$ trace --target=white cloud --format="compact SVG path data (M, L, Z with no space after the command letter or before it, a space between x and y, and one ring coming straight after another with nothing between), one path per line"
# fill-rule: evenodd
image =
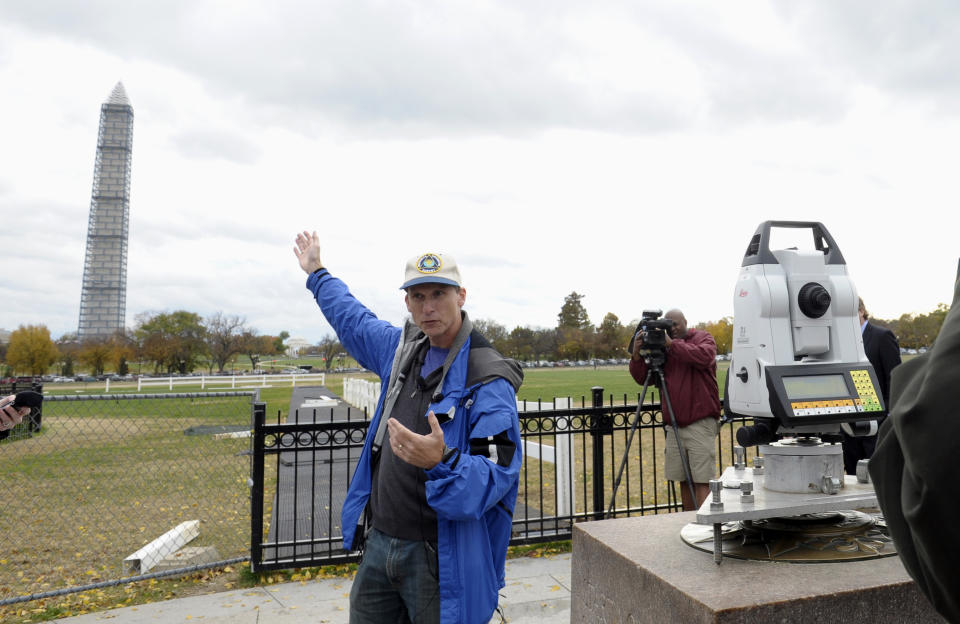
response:
M564 297L576 289L595 324L611 311L628 323L645 308L682 308L692 323L732 314L732 289L749 236L764 219L823 221L834 235L875 317L929 310L949 297L957 259L956 244L943 216L954 213L955 113L953 7L945 4L784 8L774 3L526 2L110 2L0 3L0 137L0 177L1 328L43 321L57 334L75 330L100 104L121 79L135 110L128 286L128 323L141 311L182 309L239 314L262 332L288 331L316 342L330 330L307 293L291 250L297 230L318 229L325 261L375 312L394 322L405 316L399 285L405 259L427 249L457 255L468 289L467 308L474 317L515 325L553 326Z

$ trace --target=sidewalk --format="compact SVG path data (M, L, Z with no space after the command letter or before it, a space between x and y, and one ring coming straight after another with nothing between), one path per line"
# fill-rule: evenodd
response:
M113 624L130 624L194 622L225 624L297 624L301 623L346 624L349 620L349 594L352 581L346 578L285 583L172 600L59 619L57 623L86 624L109 622ZM548 557L508 559L506 563L506 585L501 591L500 604L509 624L566 624L570 621L571 555L567 553ZM499 616L495 615L491 622L500 622Z

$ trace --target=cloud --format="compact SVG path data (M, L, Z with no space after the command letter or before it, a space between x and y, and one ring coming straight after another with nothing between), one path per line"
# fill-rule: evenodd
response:
M137 58L170 65L200 78L209 90L234 99L262 124L280 125L308 134L349 131L351 135L411 137L489 134L513 136L564 127L628 133L675 132L707 121L740 122L762 119L836 118L845 108L844 83L812 64L805 50L785 49L768 52L744 39L757 5L736 10L699 3L690 8L603 1L587 8L575 3L518 3L378 2L374 0L341 0L319 3L280 2L231 4L228 11L217 1L153 3L100 0L80 4L66 1L50 3L11 2L0 5L0 14L38 32L51 33L102 48L124 58ZM237 145L216 136L188 136L176 140L192 157L233 153ZM747 22L747 26L716 28L728 11ZM249 146L238 150L242 162L250 158Z
M221 159L244 165L253 165L259 160L261 150L256 144L235 133L208 129L194 129L180 132L170 137L171 143L176 151L188 158L195 159Z
M839 4L812 3L781 5L782 14L792 24L808 49L825 65L838 75L903 97L926 99L942 112L957 115L960 102L960 86L955 79L960 70L960 6L946 0L921 0L916 2L896 1L879 4L865 1Z
M960 123L928 111L952 107L956 10L934 2L920 5L943 22L931 23L906 5L783 5L754 0L738 3L637 3L624 0L499 2L333 0L317 3L200 0L163 2L0 1L0 77L10 97L0 99L5 150L0 150L0 266L13 273L5 286L16 300L0 309L0 325L43 320L56 333L75 330L99 106L119 78L124 81L136 112L131 198L127 317L150 308L241 314L262 332L290 331L316 341L330 330L304 287L291 251L293 234L302 227L319 230L325 261L374 312L395 323L406 315L399 285L404 260L427 247L455 255L463 268L471 315L506 324L552 326L567 293L579 291L594 323L611 311L627 322L647 307L681 307L692 322L730 315L732 286L749 236L763 219L823 220L837 239L877 317L933 308L956 266L951 229L941 225L954 208L953 148L960 140Z

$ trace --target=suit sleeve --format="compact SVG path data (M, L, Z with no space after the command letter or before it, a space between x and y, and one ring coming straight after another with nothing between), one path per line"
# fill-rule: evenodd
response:
M960 288L958 288L950 311L934 345L928 353L901 364L893 372L891 384L891 409L879 432L876 449L869 465L878 500L904 566L937 610L951 621L960 621L960 575L956 574L955 548L956 536L951 519L960 516L960 506L954 473L957 441L960 437L960 420L957 416L960 394L957 373L960 361Z
M881 386L881 390L885 404L889 410L890 388L890 382L891 374L894 368L901 363L899 344L897 339L892 331L887 330L881 333L878 342L878 354L879 366L877 372Z
M344 283L323 270L308 277L306 286L313 294L325 317L346 349L363 367L373 371L382 379L387 379L400 334L400 329L380 319L354 297Z
M452 520L479 519L487 511L511 493L516 494L522 458L518 415L513 387L502 377L479 387L470 415L471 421L469 435L470 451L463 450L453 466L442 462L427 472L426 491L427 501L439 516ZM509 501L511 514L515 499Z

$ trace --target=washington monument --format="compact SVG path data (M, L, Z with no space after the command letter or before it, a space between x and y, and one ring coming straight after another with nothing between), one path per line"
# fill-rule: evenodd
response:
M132 153L133 111L122 84L118 82L101 108L92 192L87 233L78 332L78 340L107 337L125 328L126 287L130 178Z

